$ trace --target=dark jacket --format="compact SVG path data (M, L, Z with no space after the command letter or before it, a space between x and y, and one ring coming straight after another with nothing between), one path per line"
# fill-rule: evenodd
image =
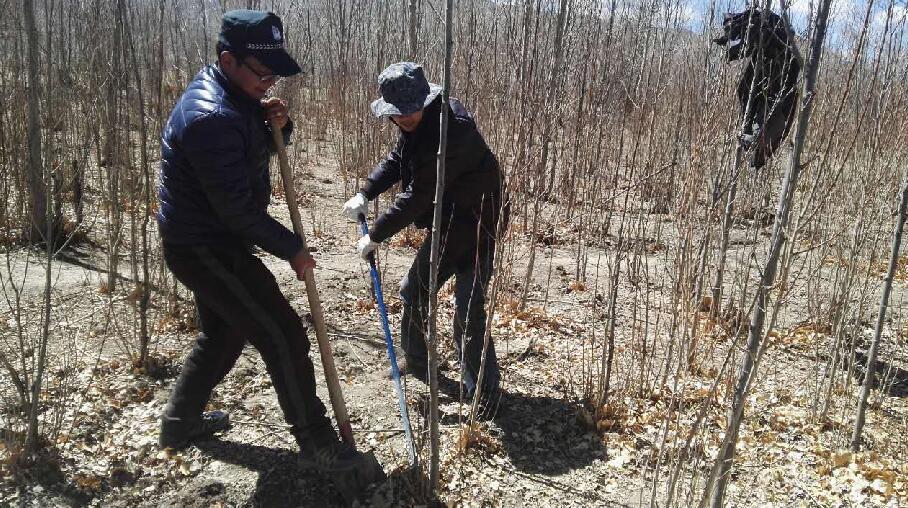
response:
M798 97L798 81L801 69L799 60L795 53L796 43L790 35L782 18L773 12L761 13L760 9L749 9L740 13L726 14L723 24L723 35L714 39L715 43L726 47L726 57L729 62L747 58L748 62L738 84L737 91L742 119L741 146L746 150L753 150L751 165L756 168L763 167L768 159L775 153L787 136L794 119Z
M280 258L289 259L302 248L301 240L291 231L266 213L271 194L269 163L273 142L260 103L234 88L216 66L209 66L200 70L174 108L162 135L162 157L159 190L160 209L157 216L164 245L204 245L228 243L255 245ZM283 133L286 141L293 127L289 122Z
M372 170L361 192L371 201L400 181L400 191L390 208L377 219L370 233L372 240L378 242L385 240L412 223L421 228L431 228L436 181L436 171L442 98L440 96L425 109L423 119L414 133L401 132L396 145L387 157ZM501 204L503 184L498 162L480 134L470 113L455 99L450 99L443 210L443 227L453 224L477 224L480 220L488 231L493 235Z

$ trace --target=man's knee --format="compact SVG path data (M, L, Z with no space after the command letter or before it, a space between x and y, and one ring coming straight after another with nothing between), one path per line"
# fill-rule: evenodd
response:
M290 324L289 328L285 327L286 332L285 333L287 340L296 346L303 354L308 354L310 350L310 344L307 335L307 329L300 318L298 316L295 321Z
M309 352L310 346L307 336L307 329L305 324L302 319L288 303L286 306L279 306L279 308L273 309L269 316L264 317L266 329L272 330L268 335L276 335L273 339L285 343L290 347L305 354ZM278 346L278 350L282 349Z
M404 305L409 306L418 305L423 299L423 292L418 281L414 280L411 276L408 275L401 280L400 285L400 290L399 294Z

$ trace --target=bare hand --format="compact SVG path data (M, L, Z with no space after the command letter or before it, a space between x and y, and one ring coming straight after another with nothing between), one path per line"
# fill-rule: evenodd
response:
M281 130L285 127L289 119L289 113L287 105L285 101L276 97L270 97L272 98L262 99L261 103L265 110L265 117L272 127Z
M305 276L305 271L308 269L314 269L316 265L315 259L305 250L302 250L294 256L290 261L290 265L296 274L298 280L303 281Z

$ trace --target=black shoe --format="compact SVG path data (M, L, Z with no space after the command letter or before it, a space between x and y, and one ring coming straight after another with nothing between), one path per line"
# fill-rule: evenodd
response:
M193 440L226 430L230 427L229 414L218 410L204 413L197 419L174 418L162 415L159 438L159 446L162 448L183 449Z
M350 446L340 440L331 428L330 431L312 433L297 439L301 450L297 461L300 467L306 469L312 469L325 473L347 470L356 467L361 459L360 454Z
M339 439L333 429L314 432L297 438L301 448L298 458L298 464L301 468L314 470L326 476L333 481L337 489L348 502L352 502L369 484L386 479L384 472L373 456L360 453L350 446Z

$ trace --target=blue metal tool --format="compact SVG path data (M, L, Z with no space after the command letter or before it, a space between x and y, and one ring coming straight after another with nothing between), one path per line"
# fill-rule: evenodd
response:
M401 418L407 444L410 464L415 467L418 461L409 418L406 398L401 381L401 377L394 348L394 344L389 324L387 312L383 297L381 281L375 261L374 253L369 253L369 262L374 292L384 332L387 352L391 367L391 373L398 399ZM361 229L363 235L369 235L369 230L364 215L359 215L359 221Z

